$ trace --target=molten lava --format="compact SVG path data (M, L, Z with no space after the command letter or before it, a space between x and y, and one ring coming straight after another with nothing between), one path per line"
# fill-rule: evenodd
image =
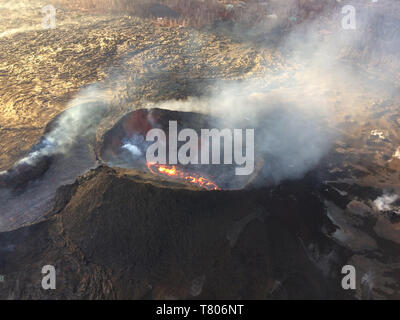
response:
M196 174L189 174L176 168L176 167L172 165L170 166L157 164L153 164L148 162L147 165L148 169L154 174L159 173L178 178L188 181L190 183L195 184L208 190L222 190L215 183L211 181L207 178L200 176Z

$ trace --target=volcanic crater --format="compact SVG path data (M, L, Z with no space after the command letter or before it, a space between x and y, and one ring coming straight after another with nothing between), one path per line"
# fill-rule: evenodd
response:
M1 8L6 18L1 24L0 44L6 49L1 52L0 166L3 171L0 177L0 273L7 280L0 283L0 299L316 299L400 299L400 271L399 204L400 184L398 71L400 64L392 49L400 42L396 4L378 3L368 37L357 38L358 33L345 33L336 38L338 17L320 8L313 12L312 5L270 15L267 22L273 25L263 36L245 33L238 37L225 21L216 22L229 30L201 30L139 18L123 13L96 13L60 7L56 30L42 30L37 14L46 3L38 0L23 1L25 11L8 1ZM299 166L296 159L312 150L302 137L310 123L297 112L275 136L267 135L269 129L281 119L283 104L277 104L272 113L250 115L257 119L258 140L269 138L277 151L288 148L290 156L285 158L269 150L256 151L255 174L241 178L235 175L233 165L157 167L145 162L145 134L154 127L168 131L169 121L177 121L179 129L224 128L224 118L200 113L145 107L145 101L160 104L210 96L211 91L221 85L241 85L250 78L261 83L260 88L286 98L293 91L299 92L296 102L309 104L309 97L321 94L334 111L326 117L329 121L306 139L328 130L336 138L330 146L300 174L282 179L277 175L282 167L292 173ZM302 22L316 27L317 46L306 47L303 55L312 57L304 63L290 45L297 36L306 42ZM49 263L57 268L57 290L44 291L41 287L41 268ZM342 268L347 263L357 268L357 289L350 292L341 288ZM67 141L68 148L46 153L32 162L18 162L58 142ZM332 51L338 54L326 71L319 63L322 57L314 55L314 48L333 43L327 52L322 50L324 62ZM93 89L93 84L102 89L89 96L95 101L82 104L78 93ZM286 146L281 138L291 125L302 129L288 136L295 142ZM59 136L68 140L46 140L60 123L61 119L66 119ZM371 7L356 2L364 16L369 16ZM336 52L333 40L342 40L347 45ZM78 102L77 109L66 107L71 99ZM112 92L107 102L98 92ZM374 22L384 20L394 27ZM267 97L266 107L275 104ZM288 40L288 46L274 47ZM247 112L249 104L239 104ZM279 5L273 0L269 9Z
M235 166L231 158L230 163L224 163L225 143L229 143L223 136L219 136L222 129L229 129L231 141L233 129L224 128L222 119L208 115L192 112L171 111L164 109L139 109L126 115L116 123L114 127L105 134L102 141L98 143L97 153L99 158L110 166L142 170L147 170L155 174L162 174L209 190L232 189L243 189L256 175L260 164L254 173L244 177L236 175ZM161 164L148 162L146 158L147 149L152 142L146 140L146 136L151 129L159 129L166 133L166 142L165 151L169 156L170 144L169 138L171 121L176 122L177 126L176 131L172 133L177 140L177 133L186 128L190 128L197 133L196 139L197 151L196 164L189 163L184 165L177 163L169 164L168 156L165 163ZM202 164L200 160L203 144L206 140L201 134L201 130L214 129L218 130L216 137L209 137L207 142L209 158L206 164ZM218 139L218 146L215 151L219 152L219 163L212 163L214 139ZM176 141L176 153L186 141ZM246 152L245 143L240 143L240 152ZM228 150L234 151L231 142ZM190 156L190 149L185 154Z

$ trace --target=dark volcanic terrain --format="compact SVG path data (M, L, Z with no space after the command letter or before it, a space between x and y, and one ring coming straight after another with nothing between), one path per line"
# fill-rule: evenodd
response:
M279 189L260 189L256 191L226 191L205 192L183 189L182 186L166 184L141 174L100 167L79 178L74 184L59 190L54 214L43 222L0 235L0 240L4 248L13 248L2 252L0 263L1 271L7 275L7 280L3 286L1 298L133 299L200 298L232 299L299 298L333 298L343 297L337 282L323 276L338 274L338 264L344 263L346 255L345 250L338 250L341 255L333 257L328 270L318 255L337 246L331 240L318 234L325 218L323 205L308 187L295 182L281 185ZM51 261L57 269L57 290L48 293L40 288L41 274L35 271L43 261ZM315 258L321 263L320 268L309 260L306 249L313 241L318 242L318 250L322 250ZM292 193L292 202L280 195ZM28 287L15 287L17 283L29 283Z
M374 16L364 25L369 35L340 31L339 4L329 3L327 11L309 5L301 8L296 19L291 15L269 16L281 29L262 24L264 33L238 30L225 21L218 21L218 27L193 28L177 25L166 26L160 20L137 16L133 13L78 10L60 5L57 9L57 29L43 30L41 10L47 3L37 0L15 2L0 0L0 7L0 136L0 179L0 274L5 278L0 284L0 299L320 299L400 299L400 126L399 63L396 48L400 47L398 5L391 1L366 5L355 1L362 16ZM282 155L271 152L257 164L256 172L241 190L207 191L184 181L115 164L101 152L115 131L122 132L125 117L135 110L157 108L192 112L249 122L261 114L253 111L261 105L267 108L286 104L314 108L311 113L322 120L309 132L314 122L296 115L289 125L274 132L279 151L281 145L289 151ZM348 263L357 269L357 289L345 291L341 286L341 268ZM46 291L41 288L42 266L55 265L57 272L57 289ZM296 161L313 149L321 133L330 138L320 155L305 165ZM286 145L280 139L291 126L298 129ZM307 37L310 28L317 34ZM37 162L35 151L42 152Z

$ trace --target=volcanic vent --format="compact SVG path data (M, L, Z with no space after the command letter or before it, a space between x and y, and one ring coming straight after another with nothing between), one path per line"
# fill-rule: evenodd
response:
M224 137L219 140L220 164L216 164L210 159L209 164L191 163L185 164L168 162L163 164L146 161L146 153L153 141L146 141L146 136L151 129L161 129L166 135L166 152L169 159L172 151L170 138L174 133L170 132L171 121L177 124L177 132L188 128L192 129L197 133L198 157L200 157L204 139L201 135L202 129L213 129L222 130L222 120L212 116L191 112L173 111L155 108L153 109L140 109L129 113L119 120L114 127L105 134L97 149L99 158L111 166L150 172L151 174L163 176L168 179L179 181L185 184L209 190L234 189L240 189L246 186L255 175L239 176L235 174L235 165L231 163L225 164L224 159L224 148L227 144ZM177 141L177 149L181 148L187 141ZM209 140L208 147L210 156L212 154L212 145L213 141ZM189 155L191 151L187 151L185 155Z

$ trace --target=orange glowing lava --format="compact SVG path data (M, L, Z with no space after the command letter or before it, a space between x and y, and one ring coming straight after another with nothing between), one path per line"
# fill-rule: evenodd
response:
M156 164L147 163L148 169L154 174L159 173L178 178L185 180L190 183L195 184L208 190L221 190L215 183L204 177L200 176L196 174L189 174L176 168L175 166L171 165L171 166Z

